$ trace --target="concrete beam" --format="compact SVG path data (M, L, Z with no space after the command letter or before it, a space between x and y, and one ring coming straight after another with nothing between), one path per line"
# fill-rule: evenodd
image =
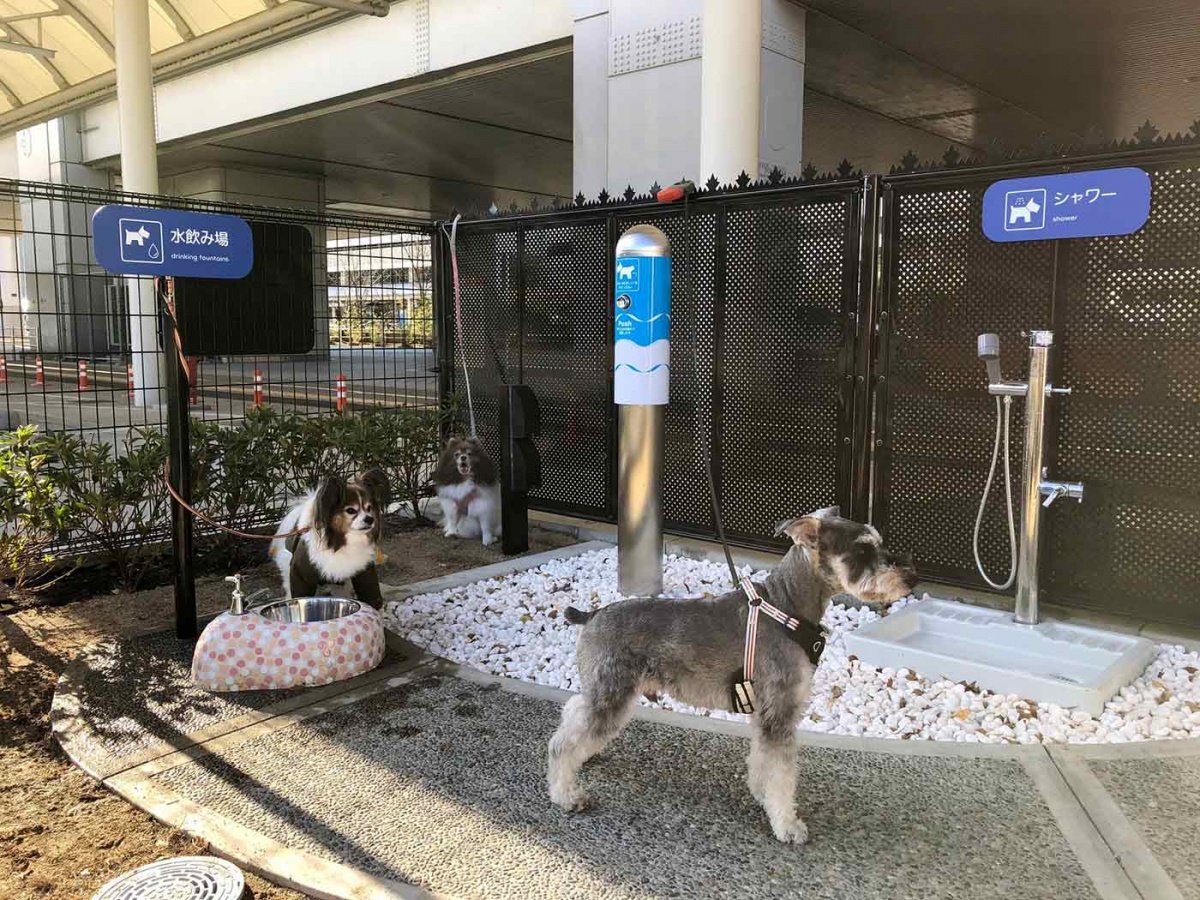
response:
M572 21L560 0L496 0L482 5L472 0L407 0L394 6L386 19L356 17L243 55L157 84L159 144L181 141L193 136L216 133L298 109L317 109L338 99L405 81L432 72L447 70L570 37ZM87 109L88 138L85 158L94 161L115 157L120 149L116 101L111 100ZM246 83L256 85L255 91L243 90ZM279 79L278 72L290 72L288 79Z

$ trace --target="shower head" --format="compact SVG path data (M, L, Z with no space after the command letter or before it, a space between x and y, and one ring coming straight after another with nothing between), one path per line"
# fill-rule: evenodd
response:
M1002 375L999 361L1000 347L998 334L987 333L978 335L977 342L977 354L985 363L990 384L997 384L1002 382Z

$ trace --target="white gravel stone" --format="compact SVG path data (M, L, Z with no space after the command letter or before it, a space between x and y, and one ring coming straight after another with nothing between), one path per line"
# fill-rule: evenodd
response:
M1200 737L1200 654L1166 643L1144 673L1109 702L1100 717L978 689L973 685L927 680L907 670L876 669L847 654L844 635L879 616L873 609L831 604L823 621L831 634L814 679L810 707L799 728L822 733L892 738L995 743L1110 743ZM618 601L615 548L549 562L533 569L387 605L384 616L389 628L438 656L494 674L570 690L579 689L575 658L576 629L562 617L568 605L588 611ZM664 589L670 599L716 595L731 589L725 565L671 555L664 558ZM745 721L747 717L723 711L700 710L666 698L645 705L728 720ZM911 596L892 605L893 610L920 601ZM767 575L762 570L751 574L757 581Z

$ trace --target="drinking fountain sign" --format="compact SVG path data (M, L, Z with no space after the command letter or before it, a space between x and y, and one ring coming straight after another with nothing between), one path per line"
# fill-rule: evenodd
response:
M649 225L632 227L618 242L615 262L614 335L614 402L619 405L667 405L669 397L670 365L670 298L671 262L669 241L659 229Z
M983 231L994 242L1012 242L1126 235L1138 231L1149 217L1151 188L1149 175L1140 168L1124 167L1011 179L993 183L986 191L983 200Z
M95 212L92 219L93 244L97 262L110 273L124 275L172 276L217 279L241 279L249 273L253 264L253 241L249 224L237 217L167 209L105 205Z

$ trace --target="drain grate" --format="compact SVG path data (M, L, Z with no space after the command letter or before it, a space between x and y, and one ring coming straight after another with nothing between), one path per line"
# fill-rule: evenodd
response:
M243 875L237 867L227 861L211 857L180 857L158 861L117 877L106 884L93 896L92 900L238 900L243 896L245 884Z

